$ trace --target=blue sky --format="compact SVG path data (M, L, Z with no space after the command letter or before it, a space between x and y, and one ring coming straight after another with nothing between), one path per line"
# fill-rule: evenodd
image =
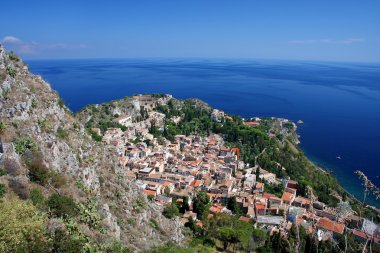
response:
M48 58L91 58L172 57L239 58L338 61L380 61L380 0L355 1L347 0L289 1L271 0L259 1L221 0L161 1L157 0L117 1L87 1L83 0L47 1L12 0L3 2L1 6L0 41L8 48L29 59Z

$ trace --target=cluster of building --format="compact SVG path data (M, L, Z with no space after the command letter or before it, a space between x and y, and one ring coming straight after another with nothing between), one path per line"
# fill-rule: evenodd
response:
M173 142L165 139L157 140L148 130L152 120L162 126L165 115L154 111L152 106L148 111L149 118L134 124L132 117L127 115L120 116L114 120L128 128L125 132L118 128L108 129L103 136L103 141L116 147L120 163L125 169L128 178L135 181L144 192L158 203L164 205L171 204L173 200L178 201L187 201L191 209L193 199L198 191L205 190L211 199L209 219L218 213L232 213L226 206L228 199L234 197L245 214L240 219L248 222L252 219L256 221L257 226L270 233L277 231L286 233L293 224L301 225L310 233L317 233L319 240L326 240L344 232L345 229L350 229L355 237L365 241L370 235L378 243L380 239L377 229L367 229L375 226L369 221L360 219L351 212L342 217L332 208L311 198L306 198L298 194L299 186L295 180L276 178L276 175L257 166L252 167L240 160L240 149L226 146L221 135L212 134L207 137L176 135ZM283 189L282 195L278 197L265 191L267 185L281 185ZM191 217L202 227L202 222L197 219L197 214L191 211L187 211L180 220L184 223ZM219 122L224 115L222 111L214 110L212 117ZM258 119L246 125L255 126L260 123ZM363 229L364 223L367 230Z

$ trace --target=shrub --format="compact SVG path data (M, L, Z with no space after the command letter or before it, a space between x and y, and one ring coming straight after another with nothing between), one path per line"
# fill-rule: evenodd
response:
M0 177L4 175L6 175L6 171L4 169L0 168Z
M20 175L21 173L22 175L22 170L17 160L10 157L8 157L4 159L3 165L6 172L11 176L15 177Z
M63 99L61 98L59 98L58 103L58 105L62 108L66 107L65 106L65 103Z
M53 216L60 217L72 217L77 216L79 212L78 207L72 198L66 196L62 196L56 193L53 193L49 198L47 203L50 209Z
M17 73L15 68L8 66L7 69L8 76L9 75L14 78L15 77Z
M88 200L86 204L79 204L80 212L80 221L88 225L90 228L95 229L99 229L101 225L101 219L97 211L97 207L98 203L96 199L94 198L93 198Z
M68 133L65 129L60 126L61 127L58 127L56 134L59 139L66 139L68 137Z
M0 198L1 198L5 195L6 191L5 190L5 186L2 184L0 184Z
M34 98L33 98L31 103L31 107L34 108L38 107L37 106L37 100Z
M0 205L0 252L14 252L18 253L25 252L48 252L46 237L44 235L44 225L46 220L44 215L41 214L31 203L13 199L5 202Z
M88 131L92 137L95 141L100 142L102 141L102 137L100 136L95 132L90 129Z
M63 186L64 184L65 186L66 181L65 177L59 173L57 172L50 172L49 175L50 181L53 186L57 188L59 188Z
M71 235L60 229L56 230L52 238L52 252L72 253L83 252L82 250L84 247L85 243L86 243L84 239L78 236Z
M8 184L12 191L16 193L19 197L20 198L25 200L29 198L29 195L28 180L24 177L21 178L19 177L15 178L10 178L9 180L9 184Z
M46 118L42 120L38 120L38 124L42 130L46 131L50 131L52 128L52 127L48 119Z
M140 196L141 197L138 197L135 201L133 205L133 209L138 213L146 207L147 203L144 198Z
M46 199L45 198L42 193L40 189L36 188L35 188L30 191L30 197L32 201L35 206L41 208L45 206Z
M151 218L149 222L150 226L155 229L159 228L158 227L157 221L155 219Z
M41 156L37 154L29 164L28 166L29 170L29 174L30 181L43 185L46 185L48 182L49 177L49 173L48 169L44 163L44 162Z
M11 50L8 54L10 60L14 61L18 61L17 62L21 59L12 51Z
M127 248L123 247L123 245L119 242L114 242L104 245L103 246L104 249L103 252L108 253L128 253L131 251Z
M9 88L4 88L2 91L2 96L5 98L7 98L9 93Z
M4 122L0 122L0 134L4 132L6 128L6 124Z
M28 150L29 150L33 151L37 149L37 146L33 138L32 138L28 136L28 137L23 138L15 141L14 142L15 149L18 154L23 154Z
M177 206L174 202L172 203L171 204L166 206L163 211L163 214L166 218L171 219L180 214Z

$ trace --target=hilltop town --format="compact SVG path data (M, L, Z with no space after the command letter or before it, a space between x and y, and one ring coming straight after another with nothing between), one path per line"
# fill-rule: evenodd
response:
M197 99L178 100L167 94L137 95L101 104L87 106L74 115L54 90L39 76L33 75L19 57L0 47L0 252L67 252L214 252L218 251L237 252L336 252L379 251L379 210L367 206L349 196L333 177L310 162L298 147L297 125L287 119L254 117L247 119L218 110ZM378 189L362 174L358 174L366 183L365 194Z
M242 162L240 148L230 145L224 141L223 135L212 133L200 135L194 134L177 134L168 139L155 133L168 131L166 123L177 124L182 120L180 114L168 118L162 109L173 99L171 95L136 95L131 98L130 102L133 106L129 112L122 115L116 114L112 121L121 127L108 128L103 133L100 128L91 128L92 132L101 137L102 142L115 147L119 162L130 180L135 181L141 190L153 201L163 206L186 206L182 214L178 214L181 223L185 225L194 222L198 228L203 229L205 220L212 219L221 213L229 215L240 215L240 220L254 225L270 235L277 233L286 237L293 227L302 227L307 234L316 236L318 241L332 241L343 236L346 231L361 243L371 240L378 246L380 241L378 225L367 219L362 219L352 209L349 203L336 194L340 202L332 206L319 200L310 186L302 186L292 177L279 178L267 168L261 167L257 160L265 150L255 156L255 164ZM268 137L285 136L283 143L290 140L294 145L298 143L295 124L285 119L261 119L257 117L247 120L243 120L242 124L250 128L257 128L265 124ZM194 210L194 200L199 192L207 193L209 201L207 216ZM220 110L208 109L211 120L217 123L232 121L232 117ZM287 169L278 164L282 171Z

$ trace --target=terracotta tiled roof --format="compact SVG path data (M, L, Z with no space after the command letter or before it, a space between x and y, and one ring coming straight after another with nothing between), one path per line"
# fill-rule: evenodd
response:
M252 126L252 127L256 126L260 124L259 122L243 122L244 125L248 126Z
M201 185L202 181L200 180L195 180L191 182L193 183L189 184L194 187L197 187Z
M156 191L148 190L149 189L144 189L144 192L149 196L156 196Z
M223 209L224 207L220 205L214 204L210 209L209 208L210 212L216 213L220 213Z
M250 219L248 217L242 216L238 219L240 220L248 222L250 222Z
M264 184L260 182L256 183L256 188L262 188Z
M345 226L344 224L332 221L330 219L326 218L320 218L316 226L319 228L323 229L337 233L342 234L344 230Z
M272 197L277 197L273 194L267 193L263 193L263 197L265 198L269 198L268 199Z
M370 236L363 232L355 229L353 229L352 232L353 234L362 238L365 239L369 238Z
M292 199L293 195L293 194L288 192L284 192L282 196L282 199L285 201L290 201Z
M259 210L267 208L266 207L266 205L264 204L256 203L255 206L256 210Z

